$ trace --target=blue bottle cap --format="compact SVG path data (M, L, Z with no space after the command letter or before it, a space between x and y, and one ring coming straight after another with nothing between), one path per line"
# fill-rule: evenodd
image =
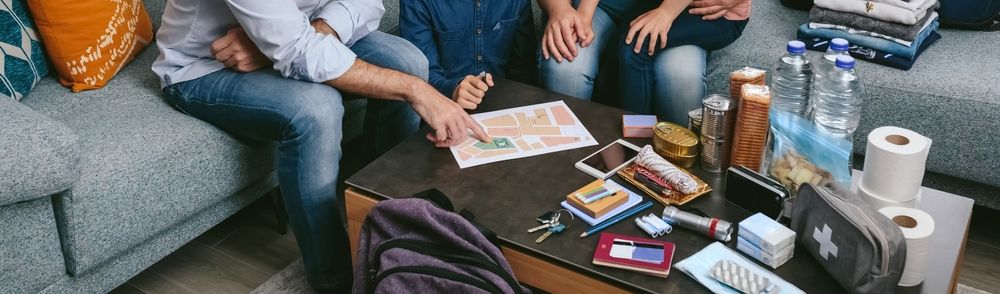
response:
M849 48L849 42L846 40L842 38L835 38L831 40L830 45L831 43L830 48L831 48L836 51L847 51Z
M794 53L798 54L805 53L805 45L802 41L792 40L794 41L789 41L786 48L789 53Z
M853 69L855 64L855 60L853 57L844 55L838 55L835 63L836 67L844 69Z

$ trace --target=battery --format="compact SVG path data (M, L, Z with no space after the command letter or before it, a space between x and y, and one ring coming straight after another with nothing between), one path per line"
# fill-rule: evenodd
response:
M688 111L688 126L687 124L688 129L698 136L702 135L700 130L702 123L703 107L699 106Z
M733 136L733 130L736 119L736 103L731 99L724 95L718 94L711 94L703 99L704 110L703 112L701 133L702 137L706 137L711 139L728 140Z
M720 173L724 170L729 167L731 141L727 140L710 138L702 135L701 140L702 147L701 168L706 171L714 173Z

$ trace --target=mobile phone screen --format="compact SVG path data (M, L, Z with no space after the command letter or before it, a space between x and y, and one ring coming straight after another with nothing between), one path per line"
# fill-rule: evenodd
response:
M637 155L638 151L625 146L617 142L614 142L604 148L599 152L583 160L583 163L603 173L607 173L612 170L620 166Z

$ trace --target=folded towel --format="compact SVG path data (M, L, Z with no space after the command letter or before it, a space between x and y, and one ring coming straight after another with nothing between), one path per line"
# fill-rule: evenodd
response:
M936 32L931 32L923 41L917 50L913 59L909 59L893 54L862 46L852 45L849 50L850 55L855 58L887 66L904 70L909 70L915 64L915 59L931 45L942 37ZM803 36L800 32L798 39L806 44L807 49L826 52L830 39L824 38L809 37Z
M915 38L907 40L884 35L880 33L858 29L842 25L824 23L812 22L808 24L810 28L815 29L820 28L841 30L853 34L870 36L888 40L907 46L911 46ZM928 20L920 29L921 32L924 29L937 19L936 12L933 12Z
M936 12L926 14L917 24L912 25L908 25L885 21L853 13L847 13L814 6L810 11L810 18L811 22L845 26L860 30L878 33L884 35L909 41L913 41L921 30L929 23L932 17L937 18ZM930 11L934 11L933 6Z
M926 29L922 31L914 41L912 46L905 46L898 43L883 39L867 36L852 34L844 31L831 29L810 29L807 23L800 26L798 32L799 36L825 38L829 39L838 38L842 38L847 40L853 45L857 45L874 49L883 52L891 54L898 55L911 60L915 58L917 50L925 39L939 27L938 21L933 21Z
M815 5L820 7L842 12L854 13L890 22L894 22L909 25L915 24L926 16L928 10L937 5L938 0L929 0L922 2L920 6L915 9L910 9L910 7L902 7L886 3L857 0L815 0Z

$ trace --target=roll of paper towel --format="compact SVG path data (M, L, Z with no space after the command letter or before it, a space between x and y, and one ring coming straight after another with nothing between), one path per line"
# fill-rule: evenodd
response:
M907 207L912 208L917 206L915 205L921 201L922 190L918 190L918 191L914 198L908 200L900 201L893 200L884 198L880 196L874 194L868 191L863 187L859 186L856 193L877 209L879 208L892 206Z
M929 246L935 227L933 218L925 212L915 208L899 207L892 206L882 208L878 211L889 218L901 228L906 242L906 257L904 266L902 276L898 285L906 287L918 285L924 280L926 263L927 262Z
M887 126L878 128L869 133L864 165L864 172L859 187L869 194L877 196L890 202L903 202L912 201L916 196L921 186L926 161L932 141L928 138L909 130L896 127ZM874 201L869 201L876 205Z

